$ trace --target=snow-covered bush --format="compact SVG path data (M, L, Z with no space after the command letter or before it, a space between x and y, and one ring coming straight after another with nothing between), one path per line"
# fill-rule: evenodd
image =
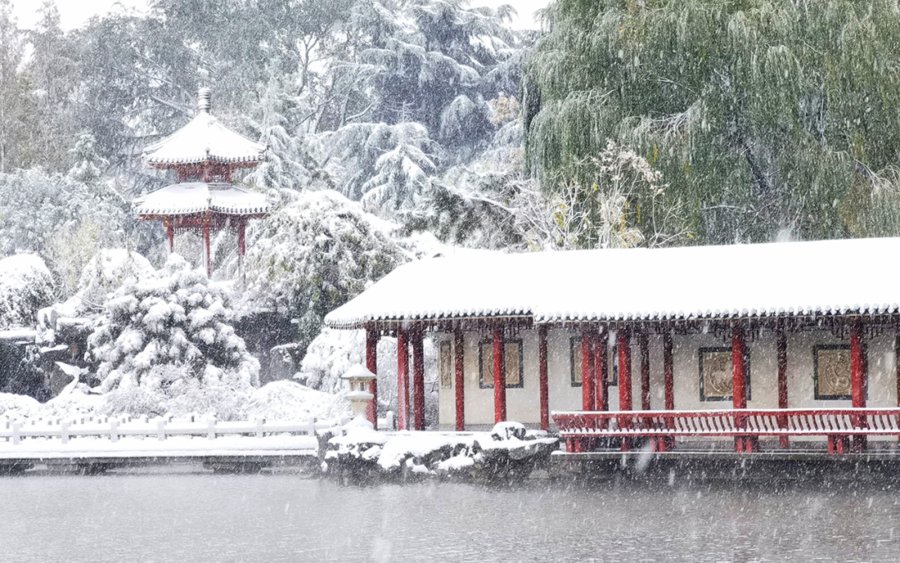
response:
M109 295L127 283L134 283L153 275L154 269L148 260L140 254L124 249L117 248L100 250L89 260L82 271L77 288L77 294L86 308L103 308Z
M242 309L275 311L296 320L298 327L297 341L301 355L321 329L323 316L364 290L367 284L382 277L404 260L401 250L385 233L388 227L376 218L365 213L359 205L330 190L303 193L294 201L271 215L251 232L246 259L246 289Z
M20 254L0 260L0 328L33 326L36 320L37 311L52 302L55 291L53 277L42 259L34 254Z
M249 420L264 418L269 421L306 420L310 418L321 420L338 420L351 414L350 403L343 394L333 394L321 392L291 381L275 381L253 390L244 410L244 417Z
M151 412L163 404L175 410L181 402L192 402L194 410L214 407L229 397L249 392L258 379L259 362L248 353L244 342L229 324L232 316L226 289L210 282L200 270L192 270L180 256L172 255L163 270L148 278L124 286L107 302L105 315L88 340L88 357L98 365L97 373L103 391L121 391L119 411ZM130 390L139 386L153 393L160 402L156 403L141 390Z

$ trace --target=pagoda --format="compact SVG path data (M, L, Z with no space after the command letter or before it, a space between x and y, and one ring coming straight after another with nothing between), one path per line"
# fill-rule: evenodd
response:
M207 273L211 275L210 231L232 228L237 232L239 259L242 263L245 250L245 233L248 220L265 217L270 210L265 195L231 184L232 173L236 170L255 167L265 159L266 146L250 140L226 127L210 113L210 90L202 87L199 92L199 112L188 124L167 138L146 148L144 154L145 165L155 169L176 171L178 182L155 191L139 199L136 211L139 220L162 221L166 229L170 253L174 251L174 238L176 230L197 230L202 232Z

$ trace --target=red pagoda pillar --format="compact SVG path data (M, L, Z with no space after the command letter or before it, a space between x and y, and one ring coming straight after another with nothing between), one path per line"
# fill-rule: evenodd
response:
M666 332L663 336L663 369L664 391L664 408L667 412L675 410L674 395L674 372L673 349L673 340L671 332ZM661 449L667 450L674 448L674 437L670 437L660 441ZM667 428L674 428L674 419L668 416L665 420Z
M505 355L503 331L500 326L493 327L493 375L495 423L507 420L506 390L505 373Z
M549 430L549 406L548 371L548 329L546 325L541 325L538 330L539 376L539 394L540 416L540 426L542 430Z
M423 332L421 328L416 328L412 334L413 372L413 415L414 429L420 431L425 429L424 370L424 355Z
M746 385L746 343L743 329L739 324L735 324L732 331L733 404L734 410L745 410L747 406ZM755 440L742 436L737 436L735 440L736 452L751 452L756 450ZM747 426L745 417L738 414L735 418L735 429L743 429Z
M855 319L851 325L850 339L851 351L851 399L853 408L866 408L867 379L867 371L864 334L861 320ZM851 451L859 453L865 451L867 444L866 435L856 435L852 437ZM853 415L851 419L854 428L866 428L867 422L865 415Z
M465 404L464 399L465 395L464 386L464 334L460 328L456 328L454 332L454 343L453 347L454 351L455 379L454 383L455 389L455 406L456 422L455 426L457 431L465 431Z
M639 343L639 349L641 364L640 372L641 382L641 410L651 410L650 383L649 346L649 341L648 336L645 330L641 330L638 337Z
M592 345L593 345L593 334L587 329L582 330L581 347L582 395L582 410L587 411L591 411L595 409L595 388L594 361Z
M630 335L627 329L619 329L617 336L618 362L619 374L619 411L632 411L631 345L631 340ZM623 438L621 446L623 452L630 450L631 444L630 438ZM618 421L621 428L625 429L630 428L631 424L630 419L621 419Z
M377 375L377 345L379 338L378 332L370 327L366 332L366 368L372 373ZM378 398L377 387L377 378L371 381L369 391L373 396L366 412L367 418L372 424L376 430L378 426L377 417L377 402Z
M779 327L776 336L777 374L778 404L778 409L788 409L788 404L787 362L787 340L784 328ZM788 425L787 416L777 416L779 428L786 429ZM785 448L789 448L789 440L788 436L781 436L779 439L780 447Z
M397 422L398 430L408 430L409 412L409 355L407 331L400 327L397 331L397 350L398 372L397 395Z
M607 345L608 339L604 328L594 334L594 341L593 345L594 349L594 370L593 368L595 382L594 405L595 410L602 411L608 410L608 376Z

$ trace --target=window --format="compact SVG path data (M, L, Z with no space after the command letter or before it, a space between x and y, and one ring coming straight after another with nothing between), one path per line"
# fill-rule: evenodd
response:
M570 383L572 387L581 387L582 385L581 347L582 338L579 336L574 336L570 338Z
M699 354L700 401L731 401L733 397L733 380L732 349L728 347L719 347L715 348L701 348ZM748 402L751 398L749 350L745 359L746 394Z
M450 388L451 386L453 366L452 357L452 349L450 341L441 341L439 349L439 366L440 384L441 388Z
M814 362L814 395L816 400L851 400L851 370L850 345L816 345L813 350Z
M504 344L505 378L507 388L523 388L523 344L521 339L506 340ZM484 389L493 388L493 344L491 340L480 342L479 349L479 386Z
M574 336L570 338L570 383L572 387L582 387L581 347L581 336ZM608 362L607 376L608 380L608 386L618 386L618 372L617 349L615 344L610 351L608 348L607 358ZM599 340L602 344L603 339Z

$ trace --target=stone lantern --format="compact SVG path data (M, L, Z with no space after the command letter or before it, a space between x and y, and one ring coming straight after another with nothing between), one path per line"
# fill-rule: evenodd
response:
M359 416L366 417L367 408L375 396L370 391L371 382L376 379L376 375L362 365L358 364L350 368L347 373L341 377L348 381L349 389L348 398L350 399L354 416Z

